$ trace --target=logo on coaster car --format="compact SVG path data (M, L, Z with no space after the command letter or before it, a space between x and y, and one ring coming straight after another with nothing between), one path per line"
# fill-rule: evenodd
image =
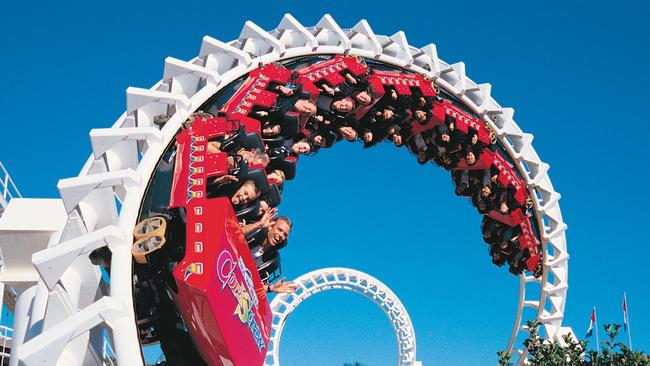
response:
M220 290L224 291L227 287L237 303L233 314L239 319L241 323L247 325L251 333L251 335L260 352L261 352L265 345L260 328L255 318L255 310L257 310L259 304L253 283L251 273L245 266L241 257L236 263L230 251L224 249L219 255L217 263L217 275L222 285Z
M192 263L186 268L184 276L184 280L187 281L188 278L193 274L203 274L203 264L200 262L195 262L197 263Z

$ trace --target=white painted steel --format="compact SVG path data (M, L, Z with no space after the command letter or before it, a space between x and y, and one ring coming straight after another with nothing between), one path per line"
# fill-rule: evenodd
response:
M416 340L412 322L405 308L397 296L384 284L375 278L363 272L345 268L327 268L310 272L301 276L293 281L299 286L296 292L288 294L278 294L271 303L271 309L274 316L271 333L271 337L265 362L266 366L279 366L279 346L283 329L287 319L296 307L308 298L324 291L333 290L342 290L351 291L366 297L382 309L391 322L397 339L398 351L398 366L416 366L421 364L416 359Z
M12 330L12 356L10 360L9 366L14 366L18 365L18 359L13 356L16 350L20 348L29 332L29 326L31 314L30 314L29 310L31 302L35 295L36 286L31 286L20 293L15 305L14 318L14 326Z
M60 181L59 187L69 219L58 245L76 245L87 248L93 238L89 234L112 225L119 233L109 246L113 253L110 292L111 300L117 303L109 310L116 321L99 321L96 326L108 329L112 333L118 365L143 365L143 360L135 355L141 354L133 310L130 245L131 235L147 182L164 150L187 117L217 91L259 65L296 56L319 54L352 54L376 60L424 74L438 83L441 88L454 95L485 120L516 162L529 187L534 203L542 238L544 274L539 281L522 276L519 306L507 349L511 351L520 330L524 309L531 305L532 316L543 324L545 338L556 341L570 329L561 327L568 284L568 256L564 225L558 201L560 195L555 192L547 173L549 166L541 161L532 146L532 135L523 133L513 119L513 109L501 107L490 95L490 84L477 84L466 76L464 63L449 64L439 59L435 45L416 48L409 45L404 34L399 32L390 37L375 35L368 23L362 20L351 29L341 29L330 15L326 15L313 27L304 27L291 16L286 14L277 30L266 32L251 22L246 23L238 39L227 43L204 37L199 56L186 63L172 59L166 59L164 78L150 89L127 88L127 110L111 127L121 131L114 135L93 133L93 153L87 161L78 177ZM78 252L80 258L65 273L78 276L84 280L79 291L72 295L63 285L39 288L48 299L43 328L38 339L57 338L49 343L66 347L66 352L78 352L70 340L55 331L67 317L82 314L99 300L106 289L105 285L85 274L98 271L86 258L86 250ZM143 132L155 127L153 117L161 113L172 116L159 134ZM99 319L106 319L106 309L100 309ZM89 240L85 247L72 239ZM21 358L25 365L33 365L30 358ZM25 347L34 347L35 339L26 342ZM521 355L519 362L523 362L526 352L513 352ZM71 251L61 250L61 256L68 256ZM72 309L64 304L77 304Z

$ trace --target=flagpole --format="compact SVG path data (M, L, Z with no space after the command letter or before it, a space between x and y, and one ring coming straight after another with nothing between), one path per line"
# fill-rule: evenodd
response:
M626 308L625 315L624 313L626 324L627 322L627 329L629 344L630 351L634 350L633 349L632 345L631 330L629 318L629 311L627 302L626 297L626 293L624 290L624 300Z
M596 308L594 305L594 318L595 328L596 340L597 352L600 353L599 341L598 324L597 319Z

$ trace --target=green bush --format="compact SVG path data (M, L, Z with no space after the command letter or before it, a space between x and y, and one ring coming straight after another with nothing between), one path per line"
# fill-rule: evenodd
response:
M650 366L650 357L640 351L632 351L625 344L615 341L621 327L617 324L604 324L604 329L607 335L607 339L601 342L600 353L594 350L586 350L588 342L583 340L577 342L569 336L564 336L565 346L561 346L557 343L544 342L539 336L538 329L541 323L528 321L527 324L530 330L529 338L524 341L524 345L528 351L528 361L531 366ZM498 352L499 366L509 366L513 365L510 354L506 352Z

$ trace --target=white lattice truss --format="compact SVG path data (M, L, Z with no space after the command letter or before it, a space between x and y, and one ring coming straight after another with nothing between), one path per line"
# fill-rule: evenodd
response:
M522 132L513 119L514 109L501 107L490 95L491 84L477 84L465 75L465 63L449 64L439 59L434 43L418 48L409 45L404 33L400 31L391 36L376 35L364 19L349 29L343 29L327 14L314 27L306 27L287 14L275 30L266 31L251 22L246 22L238 39L227 43L205 36L198 57L187 62L167 57L162 80L149 89L129 87L126 92L126 111L111 128L94 129L90 133L92 154L77 177L60 180L58 188L69 217L59 242L32 257L40 276L39 286L22 294L34 298L30 317L26 320L16 319L16 323L43 321L40 334L20 345L20 339L14 342L16 355L24 365L80 365L102 357L88 357L89 352L101 356L101 349L92 349L93 340L106 329L112 334L117 361L122 365L142 365L140 345L134 317L131 264L131 235L146 186L162 153L188 116L219 90L261 64L298 56L320 54L350 54L376 60L423 74L437 82L440 87L459 98L491 127L516 163L526 182L532 195L542 237L544 274L540 280L527 276L521 276L519 304L507 349L512 350L518 332L527 330L521 323L523 308L532 308L536 319L543 324L546 338L556 340L568 330L561 327L568 283L567 251L564 225L558 201L561 196L555 192L547 173L550 165L541 162L531 143L534 136ZM97 270L85 258L93 250L107 245L112 252L110 288L104 289ZM173 115L161 130L152 123L157 114ZM514 350L516 355L525 357L525 352Z
M300 287L295 293L277 295L270 304L273 314L273 322L270 342L265 365L272 366L279 366L279 347L282 331L288 317L295 308L309 297L327 290L346 290L360 294L370 299L383 310L391 322L397 338L398 348L398 366L416 366L416 341L413 326L407 311L397 296L391 291L389 287L370 275L355 270L343 268L327 268L306 273L293 281Z

